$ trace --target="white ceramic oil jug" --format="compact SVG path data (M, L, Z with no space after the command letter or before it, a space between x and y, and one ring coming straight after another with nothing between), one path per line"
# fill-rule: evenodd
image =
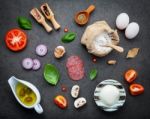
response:
M33 109L33 107L38 114L39 114L43 113L43 109L39 103L40 103L41 97L39 92L37 88L32 84L26 81L22 80L19 79L13 76L9 78L8 82L15 97L18 102L24 107L28 109ZM16 93L16 84L19 83L20 83L28 87L35 93L37 98L35 103L33 105L29 106L26 105L21 102Z

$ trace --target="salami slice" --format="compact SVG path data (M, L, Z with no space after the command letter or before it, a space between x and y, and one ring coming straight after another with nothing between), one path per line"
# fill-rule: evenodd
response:
M67 60L66 66L67 68L69 77L73 80L79 80L83 78L84 76L84 72L85 74L84 69L84 64L80 57L78 56L70 56Z
M73 65L83 65L83 62L79 56L70 56L67 60L66 66L67 68Z

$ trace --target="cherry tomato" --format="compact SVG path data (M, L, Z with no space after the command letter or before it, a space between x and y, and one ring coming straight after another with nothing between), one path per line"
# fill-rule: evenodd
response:
M144 87L142 85L138 84L131 84L129 88L131 95L138 95L144 92Z
M59 107L62 109L65 109L67 106L67 101L65 97L61 95L59 95L54 98L54 103Z
M67 92L67 87L65 85L61 85L61 89L63 92Z
M5 41L6 45L10 50L15 51L19 51L23 49L24 49L27 44L27 36L22 30L18 29L10 29L12 30L8 31L5 37Z
M92 58L93 63L96 63L97 61L96 57L94 55Z
M64 32L68 32L68 28L64 28Z
M137 72L133 69L128 70L126 71L124 76L125 80L129 83L132 83L137 77Z

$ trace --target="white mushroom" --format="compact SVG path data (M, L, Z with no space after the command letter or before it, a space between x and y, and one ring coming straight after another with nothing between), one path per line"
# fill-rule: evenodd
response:
M83 97L79 97L81 98L77 98L74 102L74 104L75 108L79 108L85 105L86 103L86 99Z
M64 47L62 46L57 46L54 51L54 54L56 58L60 58L63 57L63 56L65 53L66 52Z
M79 85L74 85L71 90L71 95L73 98L77 98L79 94L80 89Z

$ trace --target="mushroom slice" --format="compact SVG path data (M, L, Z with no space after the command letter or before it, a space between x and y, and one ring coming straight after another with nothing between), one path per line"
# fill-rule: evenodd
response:
M79 108L85 105L86 103L86 99L83 97L79 97L81 98L77 98L74 102L74 104L75 108Z
M71 90L71 95L73 98L77 98L79 94L80 89L79 85L74 85Z
M57 46L54 51L54 54L56 58L60 58L64 56L63 55L65 54L65 48L62 46Z

